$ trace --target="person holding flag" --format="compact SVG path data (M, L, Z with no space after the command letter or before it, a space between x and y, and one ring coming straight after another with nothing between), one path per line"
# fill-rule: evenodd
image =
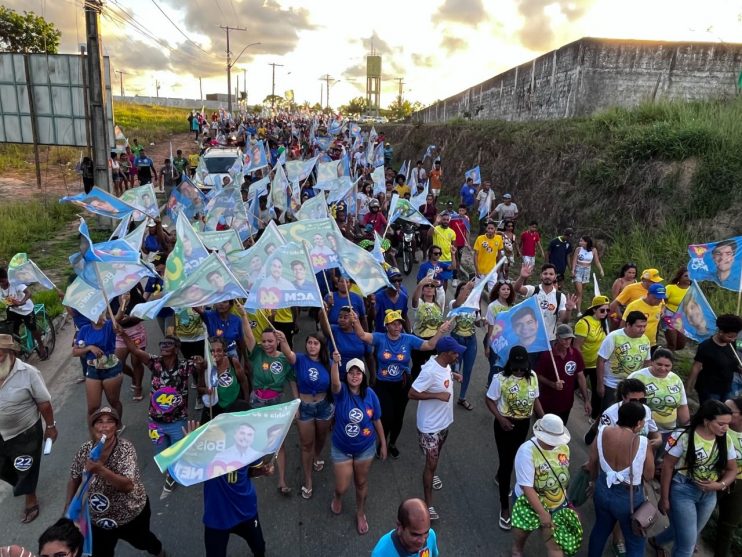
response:
M470 382L477 353L476 327L479 320L479 309L469 309L455 314L455 323L451 336L457 343L466 349L459 354L461 359L460 368L457 364L454 369L461 372L462 378L461 387L457 404L469 411L473 410L473 406L466 398L468 387ZM464 309L465 303L470 297L475 287L474 278L470 281L459 283L454 297L449 304L451 309L459 308Z
M197 391L199 395L212 395L215 390L217 403L203 409L201 417L201 423L206 423L213 417L226 412L235 412L249 409L249 404L245 398L250 392L250 385L249 380L239 360L235 357L229 356L226 339L221 336L213 336L208 339L210 353L216 370L217 380L217 385L215 389L207 386L205 374L199 374Z
M23 323L31 334L38 345L39 356L42 361L49 357L47 349L44 345L41 332L37 326L34 311L34 304L31 298L31 291L26 285L21 283L11 284L8 275L8 270L4 267L0 267L0 303L7 305L6 320L12 327L13 334L18 335L20 330L20 325Z

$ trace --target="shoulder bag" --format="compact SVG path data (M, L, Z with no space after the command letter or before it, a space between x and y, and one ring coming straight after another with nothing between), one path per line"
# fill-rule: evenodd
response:
M638 508L634 509L633 492L634 494L633 473L633 459L629 469L630 486L629 493L632 531L636 535L646 539L649 535L649 530L656 524L659 513L657 507L646 499ZM633 447L639 436L635 434L631 447L630 454L634 455ZM639 485L641 489L644 489L643 477Z

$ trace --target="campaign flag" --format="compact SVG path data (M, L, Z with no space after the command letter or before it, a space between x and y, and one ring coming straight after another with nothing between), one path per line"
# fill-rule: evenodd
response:
M167 258L164 279L164 288L167 293L178 288L185 280L208 256L208 251L201 241L198 235L186 218L176 220L176 240L173 250Z
M292 307L320 307L323 302L313 269L310 263L304 246L297 242L289 242L278 247L264 263L259 276L255 281L244 306L249 310L266 309L276 309Z
M462 221L466 229L468 235L471 231L471 224L469 219L456 213L456 214L451 215L450 220L450 222L458 221Z
M338 246L338 253L341 265L347 274L351 276L365 297L385 287L393 287L389 281L386 273L380 262L378 262L372 254L349 240L343 237Z
M382 239L378 232L374 231L374 245L371 253L374 258L379 264L383 264L385 261L384 255L384 251L382 247Z
M373 164L374 159L374 155L375 143L378 137L378 135L374 127L372 125L368 138L368 143L366 147L365 155L366 159L369 164Z
M371 177L373 181L373 195L375 196L381 193L386 193L386 184L385 171L384 166L380 166L375 168L372 172Z
M347 207L350 203L349 197L354 192L355 182L351 182L350 177L344 176L338 179L340 187L330 192L327 199L328 205L336 204L344 201Z
M436 145L429 145L426 150L422 158L423 163L427 158L432 158L433 154L436 149Z
M288 179L292 182L298 181L299 182L306 180L313 170L320 156L316 156L307 160L302 160L286 161L285 168Z
M399 170L397 174L401 174L406 176L409 171L409 162L407 161L403 161L403 163Z
M147 231L148 226L147 221L143 221L132 231L121 238L123 240L134 250L139 251L141 250L144 240L145 235Z
M279 245L283 245L285 241L274 221L270 221L256 243L248 249L227 254L227 259L230 269L239 282L246 291L250 291L256 278L260 275L263 264Z
M203 193L185 174L182 181L177 187L173 189L166 207L166 212L174 223L178 217L180 212L191 221L197 214L204 215L207 199Z
M337 118L329 123L327 126L327 130L328 134L332 135L336 135L340 134L344 130L345 126L341 118Z
M243 205L240 188L233 186L229 186L224 188L214 195L208 202L206 206L206 220L204 230L216 230L219 224L228 226L236 211L238 211Z
M204 361L206 365L204 373L205 386L212 391L205 393L201 397L204 405L210 408L216 405L219 399L218 394L219 375L217 367L212 357L210 344L208 341L204 343Z
M400 199L395 193L396 199L396 203L394 207L394 211L392 211L392 205L390 204L389 214L390 214L389 222L390 224L399 219L418 224L432 226L432 225L419 210L415 209L407 199Z
M309 254L313 269L315 273L326 269L339 267L338 246L343 237L334 221L328 217L320 219L301 220L279 226L278 230L286 241L297 243L301 246L304 241L308 243Z
M138 249L134 249L129 243L122 239L94 244L90 238L88 227L84 219L80 218L80 224L78 230L80 237L80 252L72 254L69 258L70 263L75 273L91 286L97 286L98 282L95 268L90 263L106 262L113 263L138 263L140 259L140 253Z
M478 164L475 168L470 169L465 172L465 180L472 178L474 184L481 184L481 177L480 168Z
M9 262L7 269L8 279L12 285L22 284L27 286L31 284L37 283L46 289L52 289L56 288L54 284L25 253L16 253Z
M247 294L225 263L216 253L211 253L195 271L185 279L175 291L165 294L162 298L141 304L136 305L131 312L132 316L142 319L146 318L153 319L163 307L195 307L214 304L218 302L247 297Z
M289 402L265 408L221 414L200 427L154 457L155 462L162 473L168 472L173 479L183 486L191 486L238 470L268 455L277 453L283 442L296 414L300 401L296 399ZM245 445L239 431L244 427L249 427L253 433L252 440Z
M500 260L487 275L479 279L465 300L463 304L450 310L448 315L451 316L468 313L475 313L480 311L480 301L485 289L490 282L496 281L499 270L507 259L502 257Z
M246 146L246 152L244 156L244 164L242 168L242 171L245 175L255 171L269 166L268 158L267 158L263 140L259 140L254 145Z
M703 244L688 245L690 260L687 266L690 278L698 282L711 281L724 288L735 291L741 291L742 265L742 235L724 240Z
M309 199L302 204L300 209L296 212L295 216L297 220L320 219L328 218L329 215L327 202L324 193L320 192L319 194Z
M211 251L218 251L227 254L236 251L241 251L243 248L242 242L236 230L232 229L217 231L207 231L197 233L204 246Z
M121 219L126 215L136 210L136 208L128 203L95 186L90 193L82 193L72 196L65 196L59 199L60 203L71 203L84 209L92 213L111 218Z
M342 169L343 175L350 177L351 174L350 169L350 159L347 152L343 146L343 150L341 160Z
M715 314L695 279L686 292L675 314L670 317L670 323L673 328L688 338L700 343L714 335L717 331Z
M335 139L334 137L330 136L321 136L316 138L315 142L322 152L325 152L329 150Z
M538 302L537 296L531 296L524 301L497 315L490 342L491 348L498 356L501 362L506 362L512 347L516 345L522 345L530 353L546 351L550 349L549 339Z
M410 200L412 207L418 210L426 203L426 199L428 195L429 191L429 181L426 181L423 190L419 193L412 196Z
M491 211L492 207L492 203L494 199L494 193L492 190L488 190L486 200L480 205L479 212L479 219L481 220L485 218Z
M132 215L134 221L138 222L147 217L158 219L160 215L156 196L153 185L150 183L127 190L120 196L120 200L136 208Z
M122 219L114 230L109 239L110 240L118 239L123 237L127 235L129 226L132 221L132 215L135 213L129 213Z
M350 134L354 137L358 137L361 133L361 125L355 122L352 122L349 127Z
M288 192L290 184L283 168L279 163L274 168L274 175L271 187L271 196L274 207L284 212L288 209Z
M340 159L327 162L321 162L317 164L317 183L318 185L324 182L336 180L344 174L341 166L342 162Z
M384 154L384 145L381 141L377 146L375 150L373 155L373 159L369 161L374 167L378 167L383 166L385 161Z
M89 500L89 490L90 484L93 474L87 471L83 471L81 482L65 513L65 517L75 523L83 536L83 545L82 556L91 556L93 552L93 543L89 504L94 502ZM96 462L101 458L106 439L106 435L102 435L98 442L92 447L88 457L89 460Z

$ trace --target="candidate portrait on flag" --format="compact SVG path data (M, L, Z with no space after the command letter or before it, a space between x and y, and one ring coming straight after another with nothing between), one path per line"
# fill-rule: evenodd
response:
M697 282L693 281L691 285L687 290L676 312L670 319L670 323L673 328L688 338L700 343L714 335L716 331L716 315L704 295Z
M507 360L511 348L516 345L521 345L530 353L539 352L549 350L549 341L541 312L536 297L531 297L526 300L497 315L490 339L491 348L503 362Z
M688 245L690 260L687 267L691 279L699 282L706 281L711 281L729 290L740 291L742 271L742 235L717 242Z

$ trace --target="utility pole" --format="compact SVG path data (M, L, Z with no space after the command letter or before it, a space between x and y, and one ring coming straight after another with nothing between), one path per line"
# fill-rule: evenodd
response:
M330 81L336 81L328 74L320 78L321 81L325 81L326 85L326 108L329 108L330 105L329 101L330 85Z
M86 59L89 91L90 119L91 138L94 169L95 184L105 191L111 192L108 168L108 160L110 149L107 128L105 91L103 73L103 62L99 24L102 7L102 0L87 0L84 5L86 30L87 52Z
M119 74L120 80L120 96L124 98L124 80L123 76L128 74L126 72L119 70L114 70L114 74L115 73Z
M159 99L159 91L161 86L159 80L156 80L155 84L156 94L156 98Z
M401 109L403 94L404 78L396 78L396 79L399 83L398 101L398 105Z
M246 88L247 81L246 76L247 70L243 68L243 88L245 103L245 108L247 111L247 86Z
M272 84L271 105L271 109L273 110L275 102L275 70L276 66L280 67L284 67L283 66L282 64L272 63L267 64L271 66L272 66Z
M199 84L200 96L200 100L204 101L203 100L203 96L202 83L202 79L203 78L199 77Z
M236 77L235 97L237 103L238 109L240 105L239 92L239 73Z
M228 99L227 101L228 105L228 112L231 113L232 111L232 102L231 79L231 69L232 67L231 56L229 34L229 30L240 31L246 31L246 28L240 27L220 26L220 28L225 30L226 34L226 43L227 65L227 77L228 85L227 83Z

